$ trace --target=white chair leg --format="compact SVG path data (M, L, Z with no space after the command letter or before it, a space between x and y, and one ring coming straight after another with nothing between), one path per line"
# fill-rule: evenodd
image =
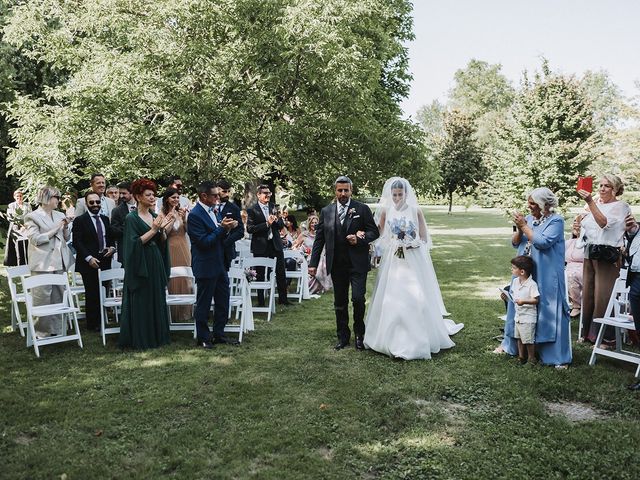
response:
M600 347L602 340L604 334L605 326L604 324L601 324L593 349L589 363L590 367L591 366L595 365L596 361L596 349Z

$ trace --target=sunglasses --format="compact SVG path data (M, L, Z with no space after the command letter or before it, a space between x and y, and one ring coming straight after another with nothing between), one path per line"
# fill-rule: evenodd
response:
M88 201L87 204L90 205L99 205L102 203L99 201Z
M261 192L260 193L260 194L269 196L272 195L272 192L268 191L263 191Z

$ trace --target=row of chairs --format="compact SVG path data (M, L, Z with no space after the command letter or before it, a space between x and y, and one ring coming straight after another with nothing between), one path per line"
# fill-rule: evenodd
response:
M27 346L33 346L36 356L40 356L39 347L48 344L74 340L82 347L82 341L77 319L83 315L80 308L84 289L73 271L69 282L69 276L49 274L32 276L27 266L7 267L7 273L11 298L11 316L13 330L19 329L22 336L27 336ZM253 313L266 313L269 322L275 312L275 259L259 257L255 258L241 250L241 254L234 262L229 272L231 291L229 317L235 316L235 321L228 324L225 331L229 333L237 333L241 343L244 334L254 329ZM124 279L124 271L121 267L98 272L101 286L100 293L101 333L103 344L106 345L107 335L119 333L119 317L122 305L122 287ZM171 331L192 330L195 338L195 322L174 321L171 316L171 306L194 306L197 298L197 286L190 267L172 267L170 278L185 278L192 287L190 292L179 294L167 294L167 307L169 314ZM303 255L298 252L289 251L286 257L296 259L298 269L287 272L289 278L296 281L294 295L300 302L304 298L309 298L308 285L308 267ZM35 317L54 315L64 315L64 331L62 335L42 338L37 337L35 329ZM62 304L34 306L32 293L33 289L44 285L60 285L64 291ZM247 269L265 268L265 279L261 281L249 281L246 274ZM268 305L262 307L253 305L252 297L256 295L258 290L263 290ZM26 320L23 321L20 312L20 304L26 305ZM21 284L23 291L17 291Z

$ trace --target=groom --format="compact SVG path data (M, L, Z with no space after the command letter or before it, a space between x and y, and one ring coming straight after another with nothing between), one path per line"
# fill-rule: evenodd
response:
M326 248L326 267L331 276L333 283L338 342L334 349L339 350L349 346L351 332L349 328L348 303L349 287L351 284L354 322L353 326L356 338L356 349L364 350L363 338L365 331L364 317L367 274L370 268L369 253L369 243L378 238L379 232L368 206L351 199L352 191L352 182L347 176L339 176L335 182L335 193L337 201L323 208L316 229L316 235L309 264L309 274L315 276L323 248Z

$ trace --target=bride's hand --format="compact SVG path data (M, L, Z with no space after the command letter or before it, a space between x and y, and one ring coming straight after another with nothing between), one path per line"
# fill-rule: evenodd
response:
M365 238L365 232L363 231L357 231L356 236L359 238L364 240Z

